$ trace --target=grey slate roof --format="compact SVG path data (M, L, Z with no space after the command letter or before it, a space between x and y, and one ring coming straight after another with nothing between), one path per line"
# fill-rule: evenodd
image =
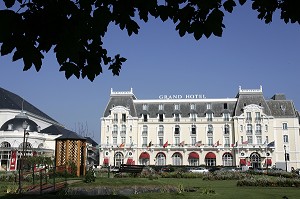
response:
M15 94L0 87L0 109L5 109L22 110L22 102L23 104L23 110L29 112L47 119L52 121L56 123L58 123L58 122L28 102L21 97Z
M94 145L94 147L98 145L99 144L90 137L85 137L87 142L88 143L90 143L93 147Z
M197 117L205 117L206 113L213 113L215 117L221 117L225 113L229 113L231 117L242 115L244 107L251 104L255 104L261 106L265 110L263 110L266 115L277 117L298 117L294 104L291 100L286 100L285 94L278 94L274 95L271 99L267 100L264 97L262 92L241 92L236 95L237 101L228 100L224 99L224 101L213 101L209 102L211 105L211 109L207 109L207 102L199 101L192 102L188 102L184 100L179 100L175 103L167 100L155 101L151 102L151 100L147 103L148 107L148 110L143 110L143 102L136 99L134 95L131 96L127 95L123 96L119 95L120 96L111 95L111 96L106 109L104 113L104 117L107 117L110 113L110 109L114 106L122 106L130 108L130 114L134 117L140 117L144 114L148 114L150 118L156 118L158 114L166 114L164 115L167 119L173 117L175 113L180 113L182 117L189 117L191 113L197 113ZM175 104L180 104L180 110L178 111L174 109ZM193 103L196 107L195 111L190 109L190 104ZM163 104L164 110L159 110L159 104Z
M75 132L69 130L60 126L54 125L52 125L48 127L42 130L41 129L41 133L46 133L52 135L57 135L62 134L62 136L58 137L57 140L85 140L87 139L79 135Z

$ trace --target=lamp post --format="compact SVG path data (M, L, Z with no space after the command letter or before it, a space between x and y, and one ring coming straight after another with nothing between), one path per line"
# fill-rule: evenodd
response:
M286 149L286 145L284 145L284 153L285 165L285 169L287 173L287 156Z
M22 191L22 188L21 179L23 176L23 162L25 150L25 143L26 131L28 127L28 123L25 121L27 120L25 120L22 125L23 130L24 128L23 140L22 153L21 158L19 162L20 163L19 168L19 193L23 192Z

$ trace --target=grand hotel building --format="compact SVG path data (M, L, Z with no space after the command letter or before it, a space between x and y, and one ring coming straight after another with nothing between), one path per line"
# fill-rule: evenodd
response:
M162 96L158 99L145 100L136 98L132 90L119 92L111 90L110 98L101 120L100 165L140 164L149 165L195 165L218 166L240 166L247 165L256 168L268 168L275 166L288 170L300 168L300 154L299 115L292 100L287 100L284 94L275 94L271 99L264 99L262 88L256 89L242 89L240 86L236 97L230 98L209 99L197 95L181 96L177 95L171 96Z

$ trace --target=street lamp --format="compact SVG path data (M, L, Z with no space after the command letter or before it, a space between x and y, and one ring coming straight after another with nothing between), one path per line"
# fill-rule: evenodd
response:
M21 178L21 175L23 178L23 163L25 162L23 162L25 150L25 143L26 131L28 127L28 124L26 120L25 120L22 125L23 130L24 128L23 140L22 153L21 158L19 162L20 163L19 168L19 193L23 192L22 191Z
M285 165L285 169L287 173L287 156L286 149L286 145L284 145L284 153Z

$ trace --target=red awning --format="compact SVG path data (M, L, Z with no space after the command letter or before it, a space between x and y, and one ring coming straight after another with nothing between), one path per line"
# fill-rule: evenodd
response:
M191 152L189 155L188 159L199 159L199 157L198 153L195 152Z
M142 152L144 153L141 153L139 159L150 159L150 155L146 152Z
M266 159L265 163L269 166L273 165L272 164L272 160L270 159Z
M206 154L205 158L208 159L215 159L216 157L216 155L214 153L210 152Z
M103 164L107 164L105 165L109 164L109 159L107 158L105 158L103 162Z
M246 159L240 159L240 164L241 166L245 166L246 164Z
M126 164L129 165L133 165L133 161L134 162L132 158L128 158Z

